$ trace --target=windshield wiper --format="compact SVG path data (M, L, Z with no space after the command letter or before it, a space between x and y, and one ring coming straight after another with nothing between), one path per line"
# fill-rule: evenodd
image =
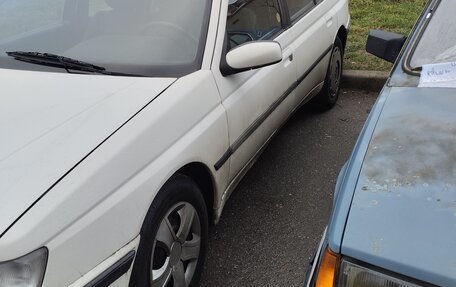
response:
M106 75L119 76L141 76L138 75L122 73L107 71L106 68L89 63L66 57L54 54L48 53L32 52L15 51L11 52L6 52L7 55L17 60L33 64L42 65L58 68L63 68L69 73L75 73L71 71L79 71L89 73L93 73Z

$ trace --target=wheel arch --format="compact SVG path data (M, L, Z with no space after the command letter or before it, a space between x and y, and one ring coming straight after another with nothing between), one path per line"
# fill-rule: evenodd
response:
M187 164L179 169L176 173L182 174L187 176L195 181L195 182L201 190L205 201L208 214L209 222L213 222L214 216L214 212L215 188L214 180L209 168L205 164L198 162L193 162Z
M342 42L344 50L345 50L347 42L348 32L345 26L341 26L338 31L336 36L339 37L339 38Z

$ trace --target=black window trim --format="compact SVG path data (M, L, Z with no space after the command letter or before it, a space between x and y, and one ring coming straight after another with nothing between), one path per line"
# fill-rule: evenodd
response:
M405 51L404 58L402 62L402 70L406 73L413 76L421 76L422 67L415 67L415 68L411 66L411 60L416 50L417 46L430 22L433 17L434 13L433 13L438 7L442 0L430 0L427 5L423 11L419 19L412 30L412 36L404 46L407 47ZM428 18L427 15L431 15ZM397 68L395 66L393 69ZM398 65L398 63L395 64Z

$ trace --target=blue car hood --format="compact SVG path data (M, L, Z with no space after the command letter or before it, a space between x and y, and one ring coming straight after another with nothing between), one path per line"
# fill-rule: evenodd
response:
M342 254L388 270L430 283L443 286L456 286L456 89L404 88L392 88L379 118L370 142L359 176L348 217L342 244Z

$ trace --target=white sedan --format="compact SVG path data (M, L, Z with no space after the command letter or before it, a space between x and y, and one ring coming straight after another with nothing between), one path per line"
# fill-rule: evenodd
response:
M337 101L349 18L347 0L43 0L0 0L0 287L123 286L195 286L199 281L207 246L209 221L217 223L228 197L268 142L290 115L301 105L309 101L318 109L330 109Z

